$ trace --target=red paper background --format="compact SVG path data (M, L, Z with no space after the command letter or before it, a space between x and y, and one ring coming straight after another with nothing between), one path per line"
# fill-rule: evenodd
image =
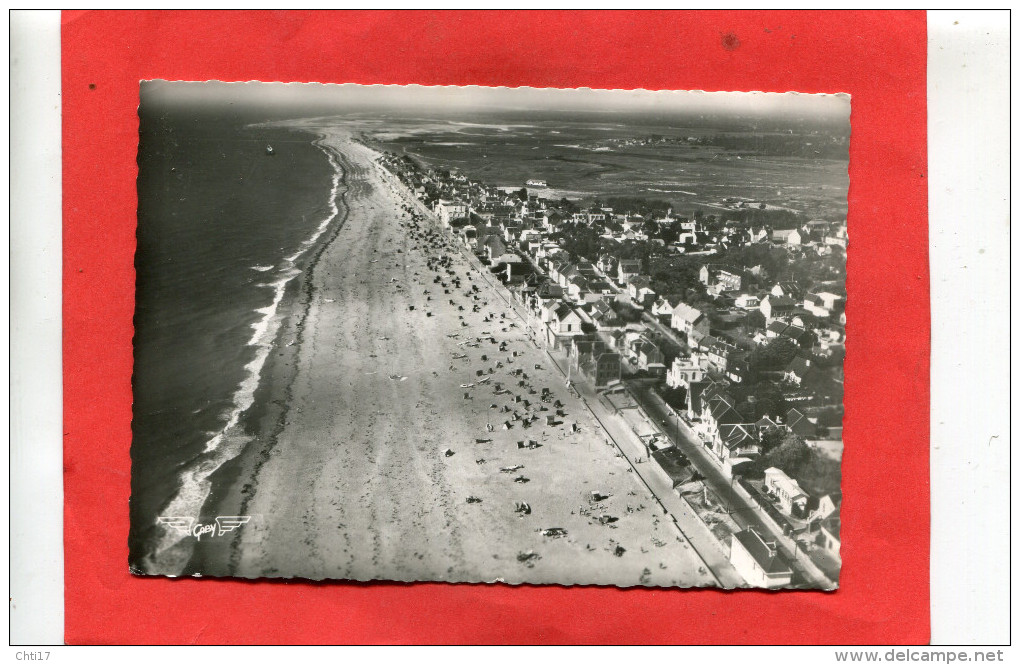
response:
M94 13L68 12L63 15L64 292L66 640L77 643L925 643L929 636L929 567L928 411L929 323L926 192L926 27L924 13L819 12L539 13L410 12ZM500 85L510 86L842 92L852 93L848 291L842 575L840 591L780 593L422 584L286 583L132 578L127 563L138 81L145 78ZM739 47L725 49L723 37L732 32Z

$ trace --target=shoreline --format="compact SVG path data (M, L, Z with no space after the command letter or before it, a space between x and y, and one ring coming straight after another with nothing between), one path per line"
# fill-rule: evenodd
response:
M289 306L283 309L271 357L264 367L254 403L246 414L243 425L253 439L241 454L225 463L210 476L212 487L202 513L210 515L245 515L250 501L258 486L258 476L263 464L269 459L279 433L283 430L290 408L287 397L297 372L297 354L311 303L314 271L326 247L335 242L350 212L346 202L347 184L347 170L343 168L344 155L321 144L325 137L321 135L312 142L337 161L337 167L342 169L337 197L338 217L311 253L308 263L302 268L302 278L294 280L293 287L298 293L290 294ZM235 530L194 550L184 575L233 576L241 532ZM282 392L286 400L278 399Z
M349 213L345 198L348 187L342 154L323 144L325 136L321 134L311 142L324 151L337 170L339 184L334 201L338 211L328 228L311 248L307 261L300 267L301 275L287 285L283 306L277 311L278 327L269 358L262 370L253 403L243 416L240 425L251 440L238 455L228 460L209 476L211 488L202 511L202 515L245 515L262 466L269 458L289 411L288 403L278 398L281 390L286 394L296 372L296 351L303 334L314 287L312 277L324 251L335 240ZM195 548L182 575L229 576L233 573L239 529L211 540Z
M344 219L318 248L282 324L246 428L255 438L242 453L219 469L206 507L220 514L251 514L252 520L227 537L204 540L194 551L187 573L216 576L530 584L704 587L697 556L651 509L652 502L579 402L569 395L544 356L485 289L473 293L464 289L483 280L431 221L418 214L417 200L375 161L376 152L342 132L323 130L345 168ZM486 423L499 425L498 401L505 402L517 378L506 375L516 361L534 387L548 386L564 402L559 422L526 428L515 419L487 434ZM523 399L518 391L507 409L523 409L539 420L538 397ZM493 393L474 376L487 365L490 378L509 386ZM529 514L514 514L515 501L529 503ZM565 529L563 537L543 535L550 526ZM535 449L520 449L520 439L535 441ZM509 464L523 481L499 470ZM438 281L457 280L442 293Z
M216 515L237 515L238 511L211 512L211 508L219 506L224 479L237 475L237 464L257 443L258 429L251 426L264 406L265 385L281 347L286 325L302 301L308 272L313 269L323 249L335 237L337 224L342 224L347 212L342 206L343 174L339 155L321 143L324 136L310 140L325 156L332 169L331 177L334 183L326 208L333 208L309 237L288 256L278 258L283 280L277 283L277 292L272 303L254 312L264 314L252 324L254 332L248 344L255 352L245 369L248 373L234 389L233 398L234 416L206 442L204 451L178 472L179 486L162 510L162 514L181 515L193 514L193 524L213 522ZM163 525L145 555L132 570L135 574L182 576L194 574L195 562L203 558L205 549L217 542L216 538L195 540ZM188 508L189 502L194 502L196 492L201 502L194 508ZM250 394L245 395L246 386L250 386Z

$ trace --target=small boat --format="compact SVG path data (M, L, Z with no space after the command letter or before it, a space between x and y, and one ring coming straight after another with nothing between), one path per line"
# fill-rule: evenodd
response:
M267 145L266 149L266 153L267 155L271 155L275 154L274 149L271 145Z

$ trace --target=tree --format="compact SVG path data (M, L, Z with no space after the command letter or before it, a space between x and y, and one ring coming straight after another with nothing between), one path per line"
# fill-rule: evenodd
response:
M764 345L757 348L748 355L747 361L751 372L755 374L764 371L777 371L785 368L796 356L800 349L796 343L785 337L776 337Z
M686 409L687 389L683 387L670 388L668 387L659 387L658 391L663 400L673 408L682 410Z
M785 432L781 430L773 430L765 435L769 442L762 441L769 450L762 454L755 463L756 475L763 474L766 469L773 467L781 469L791 477L796 477L804 467L811 462L812 451L799 437L791 432Z
M677 241L679 237L679 232L674 225L668 225L661 228L659 237L663 240L666 245L671 245Z
M798 475L800 471L811 459L811 450L799 437L792 433L788 433L784 438L779 446L766 455L770 465L782 469L789 475L794 476Z
M689 289L698 289L702 286L699 281L697 270L690 263L679 263L672 266L650 268L652 279L652 289L660 294L686 294Z
M745 318L745 328L748 330L755 330L764 329L766 325L766 320L764 316L759 310L755 309L748 312Z
M767 430L761 437L762 453L766 454L780 446L783 442L785 438L789 433L778 427Z
M527 201L528 197L528 192L526 188L523 187L515 193L519 200L523 201Z
M774 418L788 411L785 399L780 387L773 382L766 381L756 384L754 393L756 398L755 407L755 414L757 418L768 416Z

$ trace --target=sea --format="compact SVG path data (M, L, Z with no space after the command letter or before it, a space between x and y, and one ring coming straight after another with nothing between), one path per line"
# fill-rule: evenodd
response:
M339 216L338 203L342 172L337 162L316 143L317 136L300 130L253 126L254 118L222 108L180 106L146 109L139 109L138 206L134 356L129 565L137 573L179 574L187 565L191 540L180 529L159 522L160 516L210 522L201 512L211 489L208 476L242 451L252 438L244 429L243 415L249 408L279 328L277 315L293 295L310 251Z

